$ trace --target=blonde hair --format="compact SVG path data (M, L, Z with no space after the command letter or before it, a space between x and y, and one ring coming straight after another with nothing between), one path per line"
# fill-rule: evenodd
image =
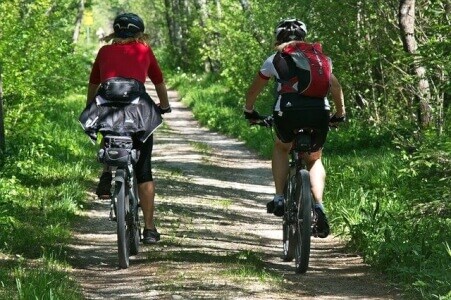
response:
M282 52L285 47L291 44L301 43L305 43L305 41L295 40L291 41L290 41L282 43L277 43L275 44L275 48L278 52Z
M125 44L133 42L137 42L142 43L146 45L149 45L148 41L149 39L149 35L141 32L135 34L135 36L127 38L123 38L117 37L115 33L114 32L110 34L101 39L102 41L107 42L107 43L111 41L112 44Z

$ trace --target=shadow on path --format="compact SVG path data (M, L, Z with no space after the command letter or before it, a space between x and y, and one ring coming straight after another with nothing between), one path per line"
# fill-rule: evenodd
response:
M342 243L336 238L314 239L312 245L310 267L306 275L294 274L294 262L282 261L281 219L266 213L265 203L272 198L273 189L270 162L260 159L241 142L210 131L199 126L187 108L180 102L177 93L170 91L173 112L163 116L168 127L156 131L153 158L153 167L156 186L156 221L163 238L157 245L141 247L140 253L131 259L131 265L128 270L117 269L117 259L115 223L108 221L109 201L96 200L90 193L90 207L79 220L74 230L74 238L69 254L74 276L81 283L86 299L401 299L396 290L364 264L359 256L347 253ZM152 98L157 98L152 87L148 87ZM206 151L195 146L199 144L208 145Z

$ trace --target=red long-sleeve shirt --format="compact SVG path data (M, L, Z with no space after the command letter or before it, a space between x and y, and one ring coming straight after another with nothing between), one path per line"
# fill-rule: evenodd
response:
M136 42L124 44L116 44L106 45L101 48L98 53L92 68L89 81L92 84L99 84L110 78L115 77L133 78L143 83L145 83L147 76L151 79L152 83L156 85L163 82L163 76L160 68L152 50L150 47L142 43Z

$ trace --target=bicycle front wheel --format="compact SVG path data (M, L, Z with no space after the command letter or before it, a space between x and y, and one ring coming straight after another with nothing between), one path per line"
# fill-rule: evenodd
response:
M134 255L138 254L139 250L140 242L140 232L139 213L139 209L138 205L139 201L138 191L136 177L137 176L133 175L133 179L132 194L129 198L130 200L130 213L128 217L128 223L129 223L128 227L130 240L129 239L130 247L130 255Z
M127 229L127 222L126 217L129 209L128 194L128 190L126 187L126 176L124 170L117 170L115 180L115 199L116 205L117 227L117 240L118 250L119 266L124 269L129 267L129 232Z
M295 239L295 227L293 221L293 209L294 195L293 191L295 186L295 176L290 175L285 186L284 191L284 197L286 201L284 206L283 227L283 260L287 262L292 261L294 258L295 248L296 244Z
M298 208L295 234L296 238L295 261L296 273L304 273L308 270L311 242L311 233L312 211L312 197L309 171L302 169L296 176L297 187L296 188L296 198L298 202Z

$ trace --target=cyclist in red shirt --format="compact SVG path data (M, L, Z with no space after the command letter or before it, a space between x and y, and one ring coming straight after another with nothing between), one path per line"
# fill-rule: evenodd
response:
M147 98L151 101L150 97L145 91L144 84L148 76L155 87L160 102L159 107L160 114L167 113L171 111L168 99L167 90L161 70L151 48L145 41L147 36L144 32L144 24L141 18L135 14L125 13L116 17L113 24L114 32L103 39L107 42L111 41L112 43L104 46L99 50L91 71L87 94L87 105L94 101L102 88L102 84L115 77L128 78L139 82L142 87L142 96ZM155 189L151 169L151 157L153 145L153 134L145 142L137 146L140 150L140 156L135 168L137 178L140 203L144 218L143 243L155 243L161 238L154 224L154 205ZM110 198L110 194L112 175L109 170L105 168L99 182L96 193L101 198Z

